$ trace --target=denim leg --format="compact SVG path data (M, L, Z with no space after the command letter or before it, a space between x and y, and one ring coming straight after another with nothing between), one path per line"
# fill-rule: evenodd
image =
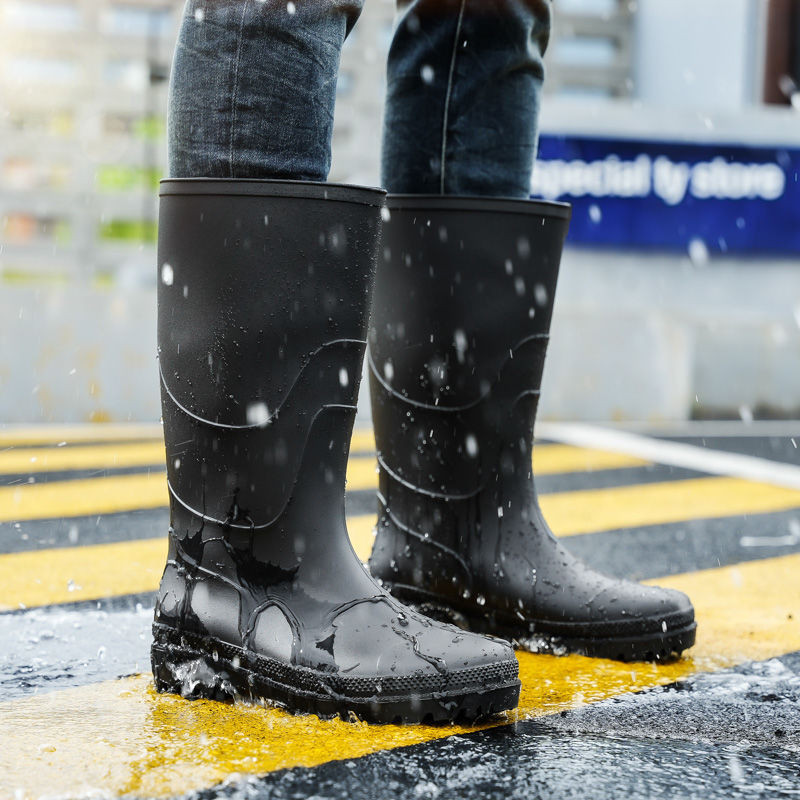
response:
M389 52L382 162L383 185L391 192L528 197L536 149L540 95L544 72L542 58L550 33L550 0L401 0L402 15Z
M330 151L337 75L342 44L361 12L362 0L187 0L175 52L170 85L168 120L168 166L170 177L281 178L315 181L325 181L330 167Z

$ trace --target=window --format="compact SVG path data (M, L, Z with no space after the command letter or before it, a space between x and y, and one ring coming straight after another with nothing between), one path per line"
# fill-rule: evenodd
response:
M67 137L73 132L74 124L74 114L70 111L60 111L52 113L31 110L21 111L17 110L10 113L7 119L7 123L10 129L16 132L38 134L45 134L62 137Z
M106 113L103 119L103 129L106 134L115 135L130 135L134 130L138 117L134 115L121 113Z
M616 60L618 51L614 41L610 38L604 37L578 37L574 38L565 38L557 41L554 54L555 59L560 65L582 67L604 67L613 65Z
M157 235L157 224L154 220L124 219L116 218L101 223L98 230L98 236L101 241L112 242L155 243Z
M81 25L81 19L78 8L74 4L65 2L38 2L34 0L10 0L5 5L3 17L4 23L11 27L25 30L40 31L76 31Z
M9 213L4 217L0 226L0 239L6 243L18 245L44 243L67 244L71 236L70 223L65 219L54 216L38 216L29 212L19 211Z
M148 7L128 5L115 5L105 12L103 23L104 30L108 33L129 36L157 36L161 37L171 35L173 24L171 9L162 7Z
M6 78L13 83L22 84L54 84L64 85L76 82L78 75L78 64L74 61L68 59L31 56L16 56L9 59L5 66Z
M110 86L136 91L142 91L146 88L149 76L147 63L140 59L117 59L105 62L103 70L103 81Z
M147 168L140 166L112 165L103 165L96 170L95 177L96 185L99 190L105 192L114 192L138 190L156 191L160 180L162 176L159 170Z

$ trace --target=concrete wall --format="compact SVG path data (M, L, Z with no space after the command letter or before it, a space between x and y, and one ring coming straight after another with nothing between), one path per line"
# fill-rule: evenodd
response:
M680 420L696 414L749 415L767 407L772 413L800 416L800 267L794 262L740 262L729 259L698 265L688 259L626 255L572 249L565 252L542 394L542 417L552 419L611 420ZM5 423L107 420L156 420L159 416L155 334L155 286L140 286L121 291L68 287L5 287L0 298L0 418ZM365 396L361 403L361 420L369 418Z
M0 297L0 419L3 423L110 421L151 421L159 419L155 324L156 318L155 287L115 291L73 286L38 287L4 285Z
M800 416L800 265L792 261L759 262L716 259L697 266L688 258L643 256L575 250L565 252L543 389L542 413L546 418L598 420L681 420L693 415L731 415L767 412Z
M737 110L760 99L762 70L760 49L763 38L762 17L767 2L758 0L638 0L635 16L634 95L641 101L670 107L702 109L706 112L716 110Z

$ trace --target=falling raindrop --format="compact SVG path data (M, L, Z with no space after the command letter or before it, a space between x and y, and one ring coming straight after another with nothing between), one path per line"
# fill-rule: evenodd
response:
M194 18L196 22L200 23L204 21L205 13L203 8L197 8L194 12Z
M290 15L294 15L296 12L296 7L295 3L290 1L291 2L288 2L286 7L287 11Z
M525 292L525 281L521 276L517 276L514 282L515 290L518 296L523 296Z
M709 251L704 241L698 238L694 238L689 242L688 251L689 257L692 263L696 266L703 266L707 264L709 260Z
M421 67L420 74L423 82L430 85L433 82L435 73L433 67L427 64L426 64Z
M598 224L602 219L602 212L600 208L597 204L592 204L589 208L589 215L590 219L594 224Z
M540 306L545 306L548 301L548 293L546 288L542 283L537 283L534 288L534 295L536 303Z
M163 263L161 270L161 277L163 285L172 286L174 279L174 273L173 269L169 263Z
M265 402L254 402L249 404L246 409L246 418L248 423L252 425L265 426L269 420L269 412Z
M391 211L385 206L381 208L381 219L385 222L389 222L391 219Z
M465 359L465 354L468 347L468 343L466 335L464 331L460 329L454 330L454 344L456 351L458 363L464 364Z
M391 360L384 361L383 370L384 376L388 382L393 380L394 374L394 369Z
M471 433L467 435L465 443L467 454L471 457L475 457L478 453L478 443L476 437Z
M349 374L346 368L342 367L339 371L339 382L342 387L347 387L349 384Z

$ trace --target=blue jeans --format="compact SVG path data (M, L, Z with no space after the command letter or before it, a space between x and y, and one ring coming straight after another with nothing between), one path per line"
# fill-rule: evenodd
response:
M401 16L389 51L381 181L389 192L528 197L536 146L539 105L543 73L542 57L549 36L550 0L400 0ZM329 169L337 74L342 44L361 12L361 0L187 0L173 64L168 115L169 174L173 177L268 178L326 181Z

